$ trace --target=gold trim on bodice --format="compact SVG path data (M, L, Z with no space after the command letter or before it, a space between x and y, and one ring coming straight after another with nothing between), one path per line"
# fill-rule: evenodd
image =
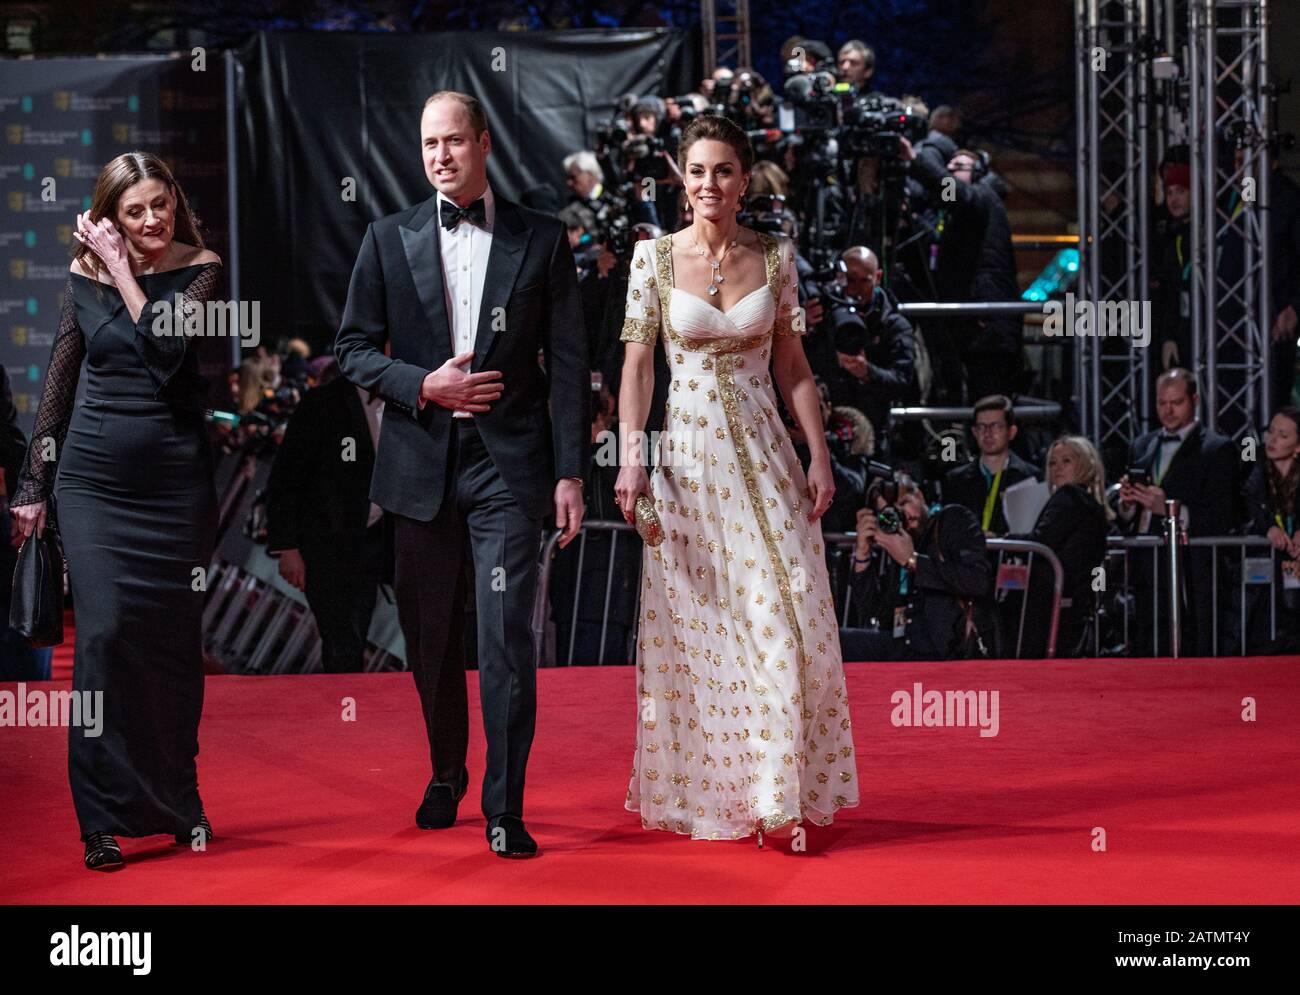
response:
M721 354L747 351L761 345L771 333L765 332L756 336L688 339L680 337L672 328L670 316L671 295L674 289L674 270L672 258L672 233L655 240L656 265L663 329L673 346L688 351ZM774 303L779 305L780 295L779 275L780 263L779 243L775 236L762 232L756 232L764 251L766 284L772 292Z

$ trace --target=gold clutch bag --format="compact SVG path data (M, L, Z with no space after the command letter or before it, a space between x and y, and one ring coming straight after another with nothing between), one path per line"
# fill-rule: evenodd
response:
M664 534L661 522L651 499L643 493L637 496L634 508L635 526L637 531L647 546L656 546L663 542Z

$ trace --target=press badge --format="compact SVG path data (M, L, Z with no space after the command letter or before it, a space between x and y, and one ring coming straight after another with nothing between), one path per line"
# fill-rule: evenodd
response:
M1300 561L1292 560L1282 561L1281 568L1283 586L1284 590L1300 590Z
M905 635L906 621L906 610L905 606L897 606L894 610L894 615L893 638L901 638Z

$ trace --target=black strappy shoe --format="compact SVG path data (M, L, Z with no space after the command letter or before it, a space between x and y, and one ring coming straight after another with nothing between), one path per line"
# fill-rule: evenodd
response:
M124 866L124 861L120 847L115 837L107 833L96 831L85 836L85 849L84 862L88 870L114 870Z
M211 825L205 813L201 808L200 820L194 828L203 832L203 840L205 844L213 842L214 836ZM191 845L194 841L193 830L189 833L179 833L175 835L175 843L185 845Z

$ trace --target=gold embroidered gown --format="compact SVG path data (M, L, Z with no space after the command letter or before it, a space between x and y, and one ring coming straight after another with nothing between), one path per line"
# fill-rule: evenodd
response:
M661 328L672 378L663 431L653 443L655 458L649 486L666 535L661 546L645 549L637 643L638 695L637 743L625 808L640 813L643 827L710 839L734 839L796 819L828 825L839 808L858 805L857 777L836 616L829 586L820 522L807 520L813 505L802 466L779 416L770 367L773 336L801 335L794 253L789 239L760 233L768 281L724 312L700 297L673 287L671 235L636 243L621 340L653 344Z

